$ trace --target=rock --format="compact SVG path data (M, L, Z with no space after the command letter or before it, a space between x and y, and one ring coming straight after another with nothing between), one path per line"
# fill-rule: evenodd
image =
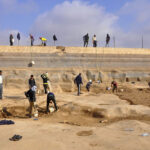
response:
M72 82L73 80L71 75L69 74L63 74L62 77L62 81L65 82Z
M65 51L65 47L63 46L57 46L56 49L60 49L61 51Z
M61 81L61 79L60 74L53 74L50 76L50 80L53 82L57 82Z
M92 79L92 73L88 70L86 73L86 75L88 80Z

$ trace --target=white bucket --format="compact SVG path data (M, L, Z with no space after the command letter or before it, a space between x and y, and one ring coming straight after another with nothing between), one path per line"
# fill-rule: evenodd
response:
M51 113L54 112L54 108L53 107L49 107L51 108L49 109Z

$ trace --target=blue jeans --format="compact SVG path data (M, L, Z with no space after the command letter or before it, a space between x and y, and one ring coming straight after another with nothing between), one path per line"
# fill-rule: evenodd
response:
M0 99L2 99L3 89L3 84L0 84Z
M78 91L77 95L80 95L81 85L82 84L77 84Z

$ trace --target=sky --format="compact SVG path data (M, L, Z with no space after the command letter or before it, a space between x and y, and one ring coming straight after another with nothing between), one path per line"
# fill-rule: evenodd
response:
M110 42L110 46L113 47L115 42L116 47L121 47L142 48L142 37L144 44L144 48L150 48L150 0L0 0L0 45L9 45L9 34L13 34L15 41L15 45L17 45L17 41L16 36L19 31L21 35L20 45L30 45L29 33L34 35L35 39L35 44L40 44L39 37L43 37L47 38L47 45L54 45L52 38L53 34L56 34L58 40L56 45L69 46L83 46L83 36L88 32L90 37L89 46L92 46L92 36L96 34L99 47L104 47L105 45L106 34L109 33L111 38Z

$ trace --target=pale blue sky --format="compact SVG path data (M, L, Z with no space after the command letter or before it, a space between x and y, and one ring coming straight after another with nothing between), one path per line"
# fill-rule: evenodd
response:
M63 45L76 46L81 46L82 42L79 38L88 31L91 37L96 34L99 42L99 46L103 46L105 39L105 34L110 33L110 35L116 37L118 47L140 47L141 36L143 35L145 38L145 47L150 47L149 41L150 37L150 0L66 0L68 1L60 0L0 0L0 44L8 44L8 37L9 33L14 33L14 35L19 31L23 38L22 44L28 43L28 37L29 33L33 33L38 39L38 36L44 36L48 38L51 38L52 34L56 33L59 38L59 44ZM49 39L48 43L51 45L53 40Z

